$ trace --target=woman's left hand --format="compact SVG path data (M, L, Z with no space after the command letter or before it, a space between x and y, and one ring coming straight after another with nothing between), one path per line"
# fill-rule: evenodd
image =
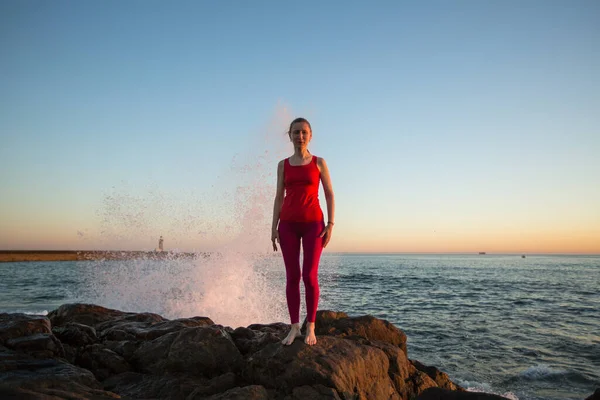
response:
M319 237L323 238L322 244L324 249L326 247L329 242L331 238L333 227L333 225L329 224L327 224L324 229L319 236Z

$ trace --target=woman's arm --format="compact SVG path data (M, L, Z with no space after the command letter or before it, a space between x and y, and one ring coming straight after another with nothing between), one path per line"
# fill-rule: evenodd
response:
M318 158L318 166L321 173L321 181L323 186L327 207L328 221L325 229L321 235L324 238L323 243L323 247L326 247L331 237L331 233L335 220L335 199L329 172L328 167L326 161L322 158Z
M279 239L277 228L278 226L279 218L284 197L284 160L279 162L277 170L277 181L276 194L274 202L273 214L272 227L272 239L273 247L274 251L277 251L276 240L278 241Z

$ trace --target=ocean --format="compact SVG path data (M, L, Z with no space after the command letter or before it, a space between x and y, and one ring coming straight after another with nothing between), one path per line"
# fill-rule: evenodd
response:
M368 314L391 321L408 335L408 357L438 367L458 383L469 389L504 395L512 399L527 400L585 399L600 385L600 256L538 255L458 255L366 254L345 254L325 253L322 258L319 275L321 290L320 309L343 311L352 316ZM44 314L67 302L86 302L127 311L150 311L170 318L198 315L209 316L218 323L235 327L253 323L288 322L285 301L283 265L280 254L266 256L233 253L216 255L198 260L154 260L0 263L0 312L20 312Z

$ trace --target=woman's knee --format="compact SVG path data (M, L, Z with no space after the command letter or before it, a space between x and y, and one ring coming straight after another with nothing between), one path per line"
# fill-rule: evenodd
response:
M304 275L303 278L302 277L305 287L310 289L313 288L318 288L319 284L318 282L318 278L316 276Z

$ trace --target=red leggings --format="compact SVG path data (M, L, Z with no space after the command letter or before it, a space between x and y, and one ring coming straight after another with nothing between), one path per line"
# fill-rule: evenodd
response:
M317 274L320 257L323 249L321 234L325 227L323 221L313 222L300 222L280 221L278 229L281 250L286 270L286 294L289 313L292 324L299 323L300 305L300 279L302 275L305 287L307 318L307 322L315 322L319 296L319 287ZM300 243L301 239L304 254L303 259L302 274L300 268Z

